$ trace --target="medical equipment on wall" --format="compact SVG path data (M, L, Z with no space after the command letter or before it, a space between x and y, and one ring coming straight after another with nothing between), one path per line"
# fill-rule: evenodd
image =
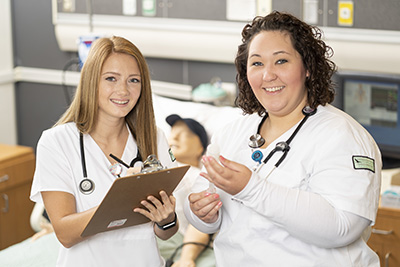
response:
M270 152L263 161L263 153L259 150L254 150L260 147L266 142L260 134L260 130L263 123L267 118L268 114L264 116L259 125L256 134L250 136L249 146L253 151L251 158L258 164L252 169L257 173L269 160L277 151L282 151L283 154L276 163L273 170L279 166L283 161L286 157L290 149L290 143L296 135L308 118L316 113L318 109L313 109L307 106L301 110L305 117L301 121L295 130L292 134L287 141L279 142L277 143L275 148Z
M202 102L209 103L218 104L225 100L227 96L227 92L222 88L222 82L220 78L218 77L213 77L209 83L205 83L201 84L193 90L192 95L192 97L193 101L198 102Z
M90 50L92 43L97 39L101 37L100 35L96 34L87 34L89 35L80 36L78 40L77 39L78 47L78 53L80 64L81 69L83 65L86 60Z
M84 149L84 144L83 135L84 134L80 133L80 144L81 162L83 173L83 178L79 184L79 190L84 194L91 194L95 189L95 182L87 177L87 172L86 163ZM122 171L122 165L126 167L126 168L130 168L135 166L137 162L141 162L142 160L141 156L138 149L137 156L133 159L129 165L110 153L110 156L118 162L110 166L109 169L111 173L115 176L119 177ZM155 155L149 155L145 161L141 163L140 169L140 173L148 173L158 171L165 169L165 168L157 158Z

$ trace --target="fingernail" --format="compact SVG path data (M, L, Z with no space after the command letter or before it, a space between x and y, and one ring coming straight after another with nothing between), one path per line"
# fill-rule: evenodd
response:
M210 157L206 156L203 156L203 161L209 162L210 161Z
M222 206L222 202L220 202L222 201L218 202L217 206L220 207Z
M206 193L203 195L208 196L211 194L209 192L204 192Z
M214 197L216 199L220 197L219 194L214 194L213 198Z

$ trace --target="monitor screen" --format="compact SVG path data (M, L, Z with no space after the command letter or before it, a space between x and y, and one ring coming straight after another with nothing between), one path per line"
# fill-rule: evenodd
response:
M355 72L338 72L333 79L337 85L336 89L338 99L333 104L340 108L350 115L366 128L374 138L381 150L383 157L400 159L400 101L399 97L400 91L400 75L379 74Z

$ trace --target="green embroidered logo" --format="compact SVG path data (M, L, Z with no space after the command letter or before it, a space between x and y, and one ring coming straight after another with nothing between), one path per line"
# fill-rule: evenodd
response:
M172 151L170 147L168 151L169 152L170 158L172 162L175 162L176 159L175 156L174 156Z
M365 156L354 156L352 157L353 165L354 169L359 170L368 170L374 173L375 173L375 160Z

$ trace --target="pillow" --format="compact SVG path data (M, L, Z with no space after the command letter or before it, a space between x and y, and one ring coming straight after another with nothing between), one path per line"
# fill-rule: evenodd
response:
M229 122L237 119L243 116L241 108L226 106L216 106L208 104L188 101L182 101L169 98L153 94L153 104L157 126L161 128L168 138L171 128L165 120L168 115L177 114L183 118L191 118L196 120L203 125L207 132L210 141L212 135L220 128Z

